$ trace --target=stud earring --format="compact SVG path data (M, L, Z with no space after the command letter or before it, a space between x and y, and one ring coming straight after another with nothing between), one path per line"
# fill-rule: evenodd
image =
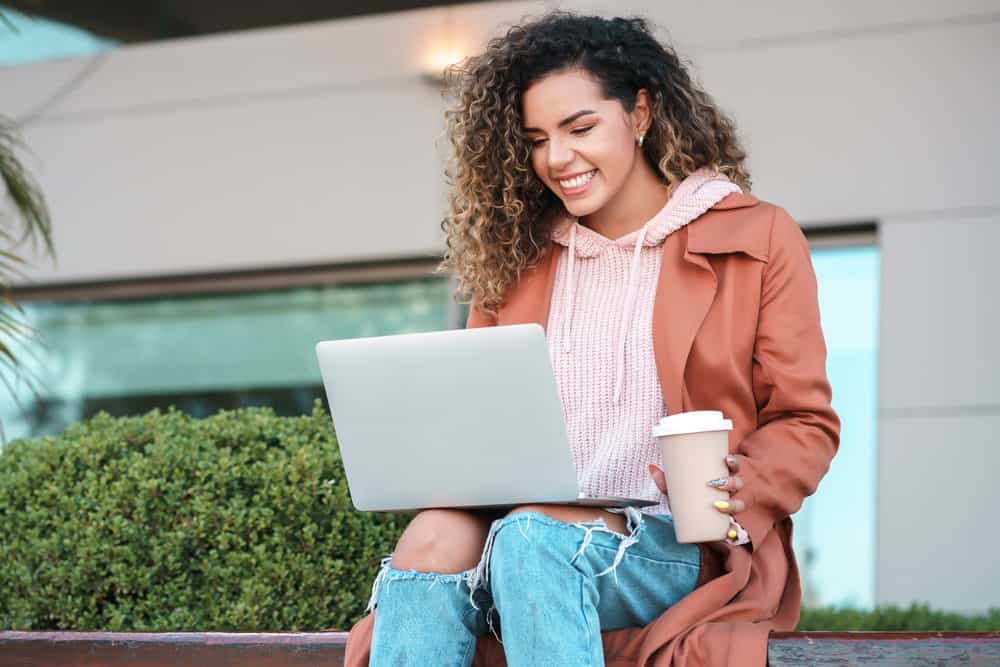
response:
M639 135L636 140L639 147L641 148L643 145L644 139L644 135Z

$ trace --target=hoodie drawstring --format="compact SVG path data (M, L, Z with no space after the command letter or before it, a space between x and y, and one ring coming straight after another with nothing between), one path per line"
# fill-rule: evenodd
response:
M640 256L649 225L648 223L639 230L632 255L632 259L628 275L627 286L620 324L618 342L616 350L616 363L614 389L614 400L616 404L620 403L623 385L625 351L630 324L633 317L638 295L638 279ZM571 336L574 307L575 287L574 272L575 268L577 227L575 223L570 229L568 247L568 274L564 290L567 309L563 324L563 352L567 353L571 351Z
M624 374L625 352L627 337L638 293L638 278L640 254L644 243L648 226L648 222L639 232L633 252L632 260L628 276L627 287L620 326L617 351L615 383L614 388L614 404L619 404L621 400Z
M576 240L577 228L575 224L570 228L570 235L568 247L568 277L565 290L567 308L568 308L564 323L563 334L563 351L568 354L571 349L571 345L570 336L572 328L573 307L574 297L574 267L576 251Z

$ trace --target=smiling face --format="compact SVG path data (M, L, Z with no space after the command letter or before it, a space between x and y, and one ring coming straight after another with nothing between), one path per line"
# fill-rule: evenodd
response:
M525 133L532 145L531 163L536 176L560 198L569 214L579 218L593 214L618 201L636 173L644 169L650 171L635 140L648 125L649 114L645 91L640 91L634 111L628 112L618 100L605 98L600 86L585 70L571 69L550 74L529 86L522 95L522 114Z

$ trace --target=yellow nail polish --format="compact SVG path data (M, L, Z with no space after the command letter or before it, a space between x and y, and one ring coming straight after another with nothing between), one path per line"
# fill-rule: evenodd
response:
M714 507L720 510L728 510L730 506L728 501L720 500L715 502L714 503Z
M736 539L738 535L737 531L733 530L729 530L727 534L728 538L731 539Z

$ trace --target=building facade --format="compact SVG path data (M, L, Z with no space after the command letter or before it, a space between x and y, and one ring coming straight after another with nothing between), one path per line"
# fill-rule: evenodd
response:
M52 205L58 265L39 264L18 291L51 348L38 362L48 402L26 414L5 397L0 403L7 429L41 433L101 409L130 413L170 402L200 414L226 405L269 404L289 412L308 409L320 383L311 347L319 339L461 326L463 310L449 303L447 278L432 273L444 245L438 224L445 208L443 96L432 75L446 60L474 52L505 26L552 4L495 1L113 48L70 57L0 67L0 112L17 120L33 156L28 159ZM657 24L723 109L733 116L750 155L755 195L784 207L800 222L813 244L836 408L845 416L842 448L827 479L798 516L796 540L811 604L865 605L925 601L937 608L976 612L1000 605L1000 579L992 575L988 557L1000 544L989 518L1000 427L1000 270L988 255L1000 242L1000 130L1000 3L872 1L743 3L727 0L708 9L692 3L628 2L614 5L615 14L642 14ZM597 3L565 2L562 8L609 13Z

